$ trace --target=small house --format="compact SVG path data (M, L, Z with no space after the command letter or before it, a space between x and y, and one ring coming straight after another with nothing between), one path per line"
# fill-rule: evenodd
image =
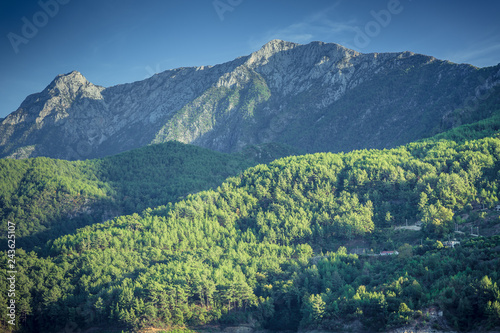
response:
M399 253L398 251L382 251L381 253L380 251L380 256L396 255L400 254Z
M453 240L451 241L444 241L443 244L445 247L449 247L454 248L456 244L457 245L460 245L460 241Z

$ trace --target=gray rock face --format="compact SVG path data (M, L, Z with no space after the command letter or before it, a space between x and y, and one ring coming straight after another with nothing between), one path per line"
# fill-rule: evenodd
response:
M79 159L105 156L153 143L176 140L226 152L238 151L248 145L275 141L292 145L309 152L391 147L434 134L453 126L487 117L489 110L478 110L479 103L499 104L500 66L479 69L469 65L459 65L408 52L398 53L362 54L339 45L316 42L304 45L274 39L252 54L221 65L169 70L142 81L105 88L91 84L78 72L60 75L42 92L28 96L18 109L0 122L0 156L18 158L44 156L66 159Z

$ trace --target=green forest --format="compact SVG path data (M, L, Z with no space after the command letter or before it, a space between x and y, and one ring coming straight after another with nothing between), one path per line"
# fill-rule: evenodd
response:
M226 178L256 164L251 153L235 155L223 154L198 147L175 142L163 143L100 159L81 161L69 161L52 159L43 157L23 160L0 159L0 215L2 230L7 230L7 221L16 221L18 226L17 237L18 245L26 249L31 249L61 235L74 232L79 228L92 223L101 222L115 216L130 214L178 200L188 194L218 186ZM286 147L271 146L261 148L269 152L267 159L287 153ZM1 234L0 239L5 239L7 234Z
M219 154L173 141L98 160L69 162L43 158L0 161L2 223L7 231L7 220L16 223L16 252L15 332L73 332L92 328L97 332L139 331L147 328L202 331L210 325L220 327L244 325L274 331L320 330L378 332L410 324L462 331L500 328L500 214L496 209L500 194L500 155L499 118L495 116L477 123L463 126L435 137L387 150L359 150L346 153L320 153L285 157L257 165L257 146L241 154ZM0 304L9 304L8 283L0 284ZM3 331L11 330L6 306L0 320ZM268 147L269 155L288 155L283 147ZM5 249L0 265L7 268L10 255ZM396 229L405 225L419 226L418 230ZM1 269L2 280L7 282L7 270ZM460 243L452 247L450 239ZM393 255L379 255L387 250Z

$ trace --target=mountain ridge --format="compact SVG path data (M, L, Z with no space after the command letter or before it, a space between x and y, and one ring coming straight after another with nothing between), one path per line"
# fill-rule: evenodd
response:
M376 53L363 54L334 43L314 42L305 45L273 39L253 53L222 64L211 66L185 67L164 71L144 80L104 88L91 83L78 71L57 76L42 92L28 96L19 108L0 123L0 157L19 158L45 156L72 160L106 156L150 144L174 140L224 152L239 151L250 145L272 142L280 142L309 152L324 151L344 151L362 148L389 148L441 132L464 122L471 122L486 118L491 114L472 115L479 101L500 104L497 90L500 80L500 66L477 68L471 65L457 64L410 52Z

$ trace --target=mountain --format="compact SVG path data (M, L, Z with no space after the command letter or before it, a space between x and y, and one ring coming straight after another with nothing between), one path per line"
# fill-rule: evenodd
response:
M151 144L175 140L223 152L239 151L250 145L277 142L308 152L328 151L335 152L363 148L388 148L430 136L456 126L486 118L500 105L500 66L480 68L464 64L455 64L412 52L363 54L332 43L315 42L303 45L274 39L254 53L220 65L167 70L142 81L105 88L89 83L79 71L60 75L41 92L28 96L18 109L0 123L0 157L18 158L44 156L73 160L106 156Z

